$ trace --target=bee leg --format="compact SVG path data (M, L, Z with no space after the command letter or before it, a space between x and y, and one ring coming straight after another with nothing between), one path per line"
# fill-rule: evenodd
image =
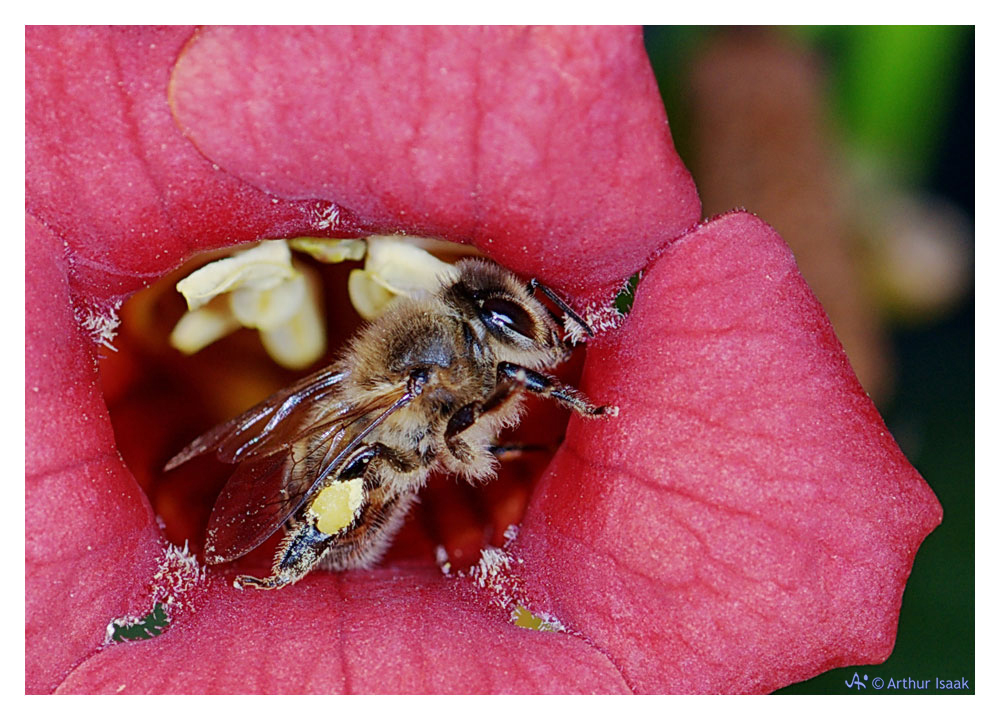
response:
M253 587L259 589L276 589L295 583L303 577L319 562L335 536L325 534L319 531L312 522L307 521L297 525L279 544L270 576L262 579L246 575L237 576L233 584L238 588Z
M254 587L260 589L276 589L296 582L311 570L324 556L335 540L339 542L343 533L327 534L318 529L315 519L301 513L289 522L285 536L277 549L271 575L263 579L247 576L236 577L236 587ZM393 451L380 443L361 445L337 476L338 481L372 477L372 461L378 462ZM364 500L359 515L367 510L368 500ZM366 495L372 488L365 487Z
M617 408L610 406L596 406L590 403L580 391L552 377L508 362L499 362L497 370L498 381L497 390L504 384L542 397L551 399L581 415L594 417L617 414ZM490 403L489 398L484 405Z
M457 436L477 422L479 418L502 407L511 394L517 391L523 391L555 400L560 404L584 416L595 417L617 415L617 408L613 406L594 406L578 390L544 374L507 362L500 362L497 371L497 384L491 395L481 402L473 402L462 407L450 417L445 433L446 445L453 455L463 461L468 453L467 447Z
M514 384L506 381L499 382L489 397L482 402L472 402L460 408L450 417L444 434L446 446L453 456L464 462L469 462L471 458L471 448L458 436L463 432L476 423L481 416L496 410L501 407L515 390Z
M377 441L371 445L378 462L372 467L372 471L365 473L365 489L372 491L378 481L377 467L386 466L398 473L403 474L412 473L420 468L419 455L415 452L403 452L387 446Z

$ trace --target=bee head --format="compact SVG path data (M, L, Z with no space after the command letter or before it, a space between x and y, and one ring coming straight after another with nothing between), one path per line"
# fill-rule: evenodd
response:
M473 333L481 342L490 344L501 358L529 366L550 365L564 357L567 351L557 319L533 293L529 286L511 272L492 262L479 259L470 259L457 262L458 278L446 291L447 300L473 329Z

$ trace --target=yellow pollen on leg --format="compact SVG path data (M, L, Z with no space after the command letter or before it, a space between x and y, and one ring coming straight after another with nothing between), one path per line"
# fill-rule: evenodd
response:
M310 507L310 511L316 518L316 526L319 531L332 536L352 523L362 503L362 493L363 481L360 477L349 481L335 482L320 492Z

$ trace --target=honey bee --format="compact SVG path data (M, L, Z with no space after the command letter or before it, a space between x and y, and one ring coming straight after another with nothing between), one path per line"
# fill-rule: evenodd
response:
M370 566L381 557L431 471L444 471L474 482L493 477L499 457L512 448L496 444L499 431L517 424L525 392L549 398L587 418L614 415L614 407L594 405L578 391L546 373L566 359L572 350L563 339L564 324L572 322L593 336L591 329L554 291L533 280L527 283L497 264L481 259L463 259L451 267L435 290L422 296L397 298L381 316L360 330L339 360L197 438L167 463L166 471L213 450L221 461L238 465L214 504L206 533L205 554L208 564L228 563L252 551L285 525L269 577L238 576L235 586L272 589L295 583L316 566L337 570ZM535 293L540 290L563 312L562 318L547 307Z

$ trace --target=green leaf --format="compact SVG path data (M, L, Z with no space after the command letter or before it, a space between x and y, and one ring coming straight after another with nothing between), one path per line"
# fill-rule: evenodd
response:
M170 623L165 607L161 602L154 605L153 611L137 621L113 621L111 638L112 642L121 642L148 639L160 635Z
M634 302L636 290L641 277L641 272L638 272L630 277L626 284L614 299L614 306L621 315L627 315L631 310Z

